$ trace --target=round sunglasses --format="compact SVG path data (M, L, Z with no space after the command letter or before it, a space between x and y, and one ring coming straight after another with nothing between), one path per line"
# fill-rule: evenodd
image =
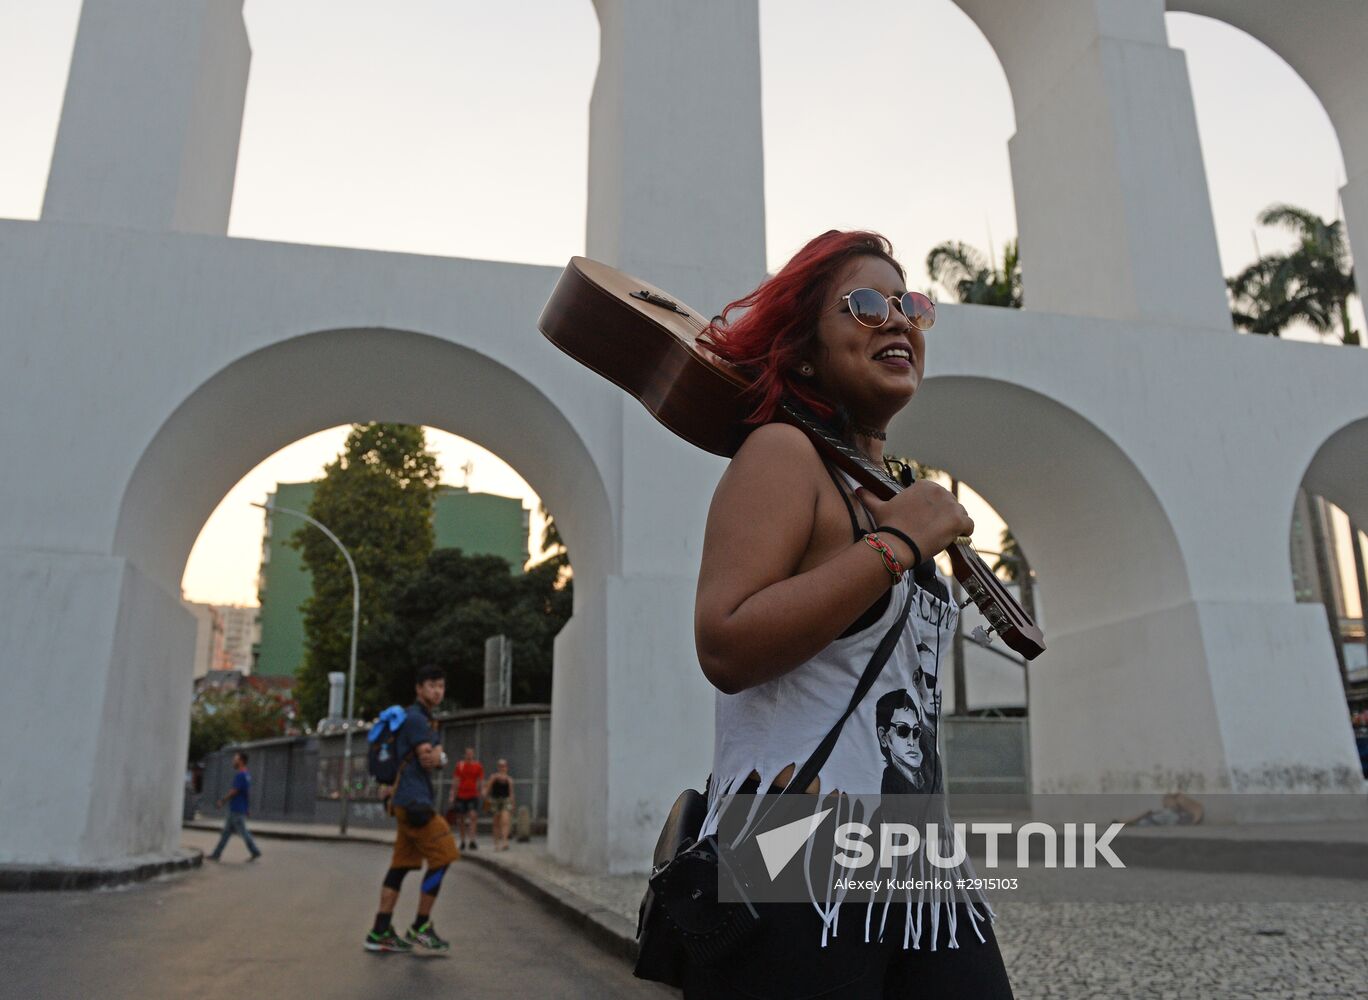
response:
M846 306L846 310L861 324L871 328L880 328L890 319L890 303L896 303L899 310L917 330L924 332L933 327L935 320L935 305L927 296L918 292L906 292L900 296L888 295L871 288L860 287L841 297L841 302Z

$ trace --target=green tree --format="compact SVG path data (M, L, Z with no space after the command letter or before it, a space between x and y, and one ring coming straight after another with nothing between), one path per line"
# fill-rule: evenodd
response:
M1308 210L1286 204L1273 204L1257 216L1260 224L1285 228L1295 235L1299 244L1290 252L1265 255L1226 282L1232 298L1232 317L1237 327L1255 333L1277 336L1291 323L1301 320L1321 334L1337 329L1342 343L1353 345L1360 343L1360 333L1352 328L1348 302L1357 292L1343 221L1329 222Z
M565 565L563 553L551 556L516 577L505 559L491 555L468 555L458 549L439 549L430 555L422 571L410 576L395 597L393 618L368 638L368 653L375 659L392 665L399 682L393 690L393 702L412 699L411 677L418 667L429 662L443 667L447 674L447 700L453 707L478 707L483 703L484 643L491 636L504 633L513 643L512 698L519 703L550 701L553 639L571 615L574 582L561 572Z
M1232 302L1232 319L1236 327L1251 333L1277 337L1288 326L1303 316L1307 308L1303 296L1299 296L1295 288L1291 263L1284 255L1269 255L1246 267L1240 274L1226 280Z
M372 423L353 426L342 453L328 467L314 494L308 513L335 533L354 558L360 583L361 609L355 704L358 716L365 718L396 700L408 701L412 694L412 670L396 676L399 665L369 654L374 647L365 640L369 633L386 630L392 618L395 592L425 564L433 546L432 501L440 470L435 457L427 449L422 428L403 424ZM297 678L296 693L305 719L317 720L327 711L328 672L348 670L352 620L352 580L343 557L329 539L312 526L305 526L292 538L313 578L313 594L303 605L306 653ZM404 698L393 698L394 691L403 691Z
M236 692L220 691L210 689L196 695L192 702L188 756L190 764L198 763L215 751L228 744L240 741L241 737L230 696Z
M298 733L298 705L289 693L257 686L251 678L246 683L235 689L207 688L197 693L192 703L189 749L189 762L196 763L225 745Z
M926 269L932 280L953 293L959 302L964 303L1016 308L1022 308L1022 282L1017 240L1006 241L1001 265L970 245L955 240L938 244L927 254Z

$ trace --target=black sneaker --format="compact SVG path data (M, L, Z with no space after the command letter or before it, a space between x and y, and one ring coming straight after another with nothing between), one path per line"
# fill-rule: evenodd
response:
M414 945L399 937L392 927L380 933L369 932L363 944L366 951L376 952L412 953Z
M478 846L477 842L473 840L469 842L468 849L471 850L477 850Z
M459 849L464 850L467 848L467 842L462 839L459 843Z
M418 928L410 927L406 932L405 941L411 948L415 945L432 953L445 953L450 951L450 943L438 936L430 919Z

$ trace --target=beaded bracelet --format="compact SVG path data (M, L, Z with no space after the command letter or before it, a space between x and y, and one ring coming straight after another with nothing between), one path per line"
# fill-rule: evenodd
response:
M885 567L892 576L895 582L900 582L903 574L903 568L897 559L890 546L876 534L871 533L863 536L863 541L880 552Z
M924 561L919 547L913 539L900 530L890 526L878 525L874 531L889 534L899 539L909 546L912 552L912 566L920 565Z

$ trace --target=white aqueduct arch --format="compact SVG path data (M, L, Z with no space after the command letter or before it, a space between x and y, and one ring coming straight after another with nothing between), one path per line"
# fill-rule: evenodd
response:
M1268 0L1167 0L1167 9L1202 15L1224 22L1248 34L1277 54L1300 76L1320 102L1333 124L1348 181L1341 191L1351 245L1368 246L1368 106L1362 96L1368 92L1368 67L1361 55L1368 33L1368 12L1362 5L1320 0L1290 5ZM1357 274L1360 302L1367 301L1368 277L1361 266Z
M534 329L556 269L226 238L249 55L239 0L85 0L42 220L0 224L0 464L24 474L0 477L0 646L8 696L0 705L1 863L86 864L168 853L177 842L192 626L178 599L179 572L200 522L237 477L278 446L320 427L360 418L423 422L466 434L509 458L550 503L575 549L575 614L555 643L550 849L557 858L596 871L641 870L675 790L706 773L714 699L693 657L691 611L706 502L723 463L679 443L624 395L554 351ZM1162 1L1058 0L1045 6L957 0L993 44L1010 80L1018 125L1010 151L1031 308L1022 311L946 306L931 342L926 389L890 431L894 449L957 470L1010 518L1041 573L1049 610L1049 652L1032 666L1032 775L1039 791L1362 791L1322 610L1292 602L1285 545L1291 500L1303 477L1361 520L1368 491L1368 354L1231 334L1182 54L1166 47ZM595 0L603 44L591 106L587 251L709 308L753 286L765 270L756 0ZM1182 9L1263 17L1324 75L1310 79L1341 132L1351 237L1368 231L1368 119L1316 83L1344 78L1364 94L1362 60L1340 42L1363 28L1368 8L1318 2L1287 26L1273 1L1193 3ZM1300 797L1296 816L1335 815L1349 796ZM57 716L74 738L58 760L45 742Z
M586 552L586 566L576 572L601 575L613 556L610 503L596 464L568 416L523 375L474 348L437 336L389 328L323 330L283 340L236 359L201 384L178 406L147 445L125 489L114 539L114 553L133 561L166 590L175 591L196 537L216 504L247 471L282 447L323 428L373 419L437 427L478 442L503 457L526 478L555 515L564 539ZM204 440L222 435L225 427L234 432L218 441L211 462L202 451Z

